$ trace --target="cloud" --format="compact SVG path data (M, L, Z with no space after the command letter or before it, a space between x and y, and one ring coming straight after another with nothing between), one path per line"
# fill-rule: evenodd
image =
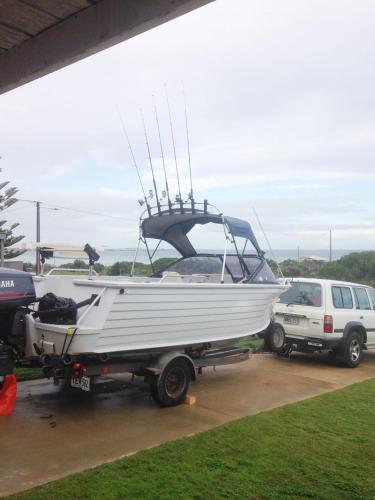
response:
M374 221L373 186L375 179L375 96L373 90L375 75L373 18L375 6L370 0L358 2L291 0L281 3L274 0L218 1L0 97L0 152L4 178L19 186L21 199L34 199L112 216L108 217L73 212L44 210L42 224L43 238L79 242L83 239L111 246L133 246L137 238L139 209L137 200L142 194L116 109L116 103L121 110L146 190L153 187L139 108L143 108L153 162L160 191L164 188L164 175L153 105L158 109L169 186L174 197L178 190L175 165L164 86L167 81L172 111L172 119L183 197L190 191L184 110L181 88L182 79L186 90L194 189L197 198L207 198L230 213L253 220L251 207L255 205L276 248L292 248L302 241L306 248L318 248L328 227L341 227L344 219L348 227L337 233L341 246L371 248L374 244L372 233L365 229ZM32 205L24 204L9 212L9 220L19 220L28 239L34 239L35 219Z

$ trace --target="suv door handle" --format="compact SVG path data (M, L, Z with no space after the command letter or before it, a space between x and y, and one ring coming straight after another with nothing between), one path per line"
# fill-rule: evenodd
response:
M360 319L363 319L363 316L360 316Z

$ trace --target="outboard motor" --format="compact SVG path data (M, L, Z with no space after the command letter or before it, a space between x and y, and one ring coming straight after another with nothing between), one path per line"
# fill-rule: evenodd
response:
M40 299L39 303L38 312L35 316L37 315L42 323L62 324L64 325L75 324L77 320L77 304L72 298L59 297L52 293L47 293Z
M15 354L21 355L24 349L26 342L26 335L25 322L26 306L34 302L36 298L35 289L32 277L29 273L11 269L0 268L0 377L13 372Z

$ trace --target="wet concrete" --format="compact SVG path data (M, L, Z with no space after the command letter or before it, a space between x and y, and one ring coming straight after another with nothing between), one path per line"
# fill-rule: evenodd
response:
M148 396L148 387L140 382L132 384L129 376L119 377L115 380L100 380L93 393L73 392L64 393L47 381L21 382L14 416L0 418L0 450L1 454L0 495L11 494L103 463L160 443L202 431L240 417L254 414L281 405L301 400L357 382L375 377L375 352L365 354L363 362L358 369L346 369L332 365L326 356L294 355L290 360L263 354L254 355L249 361L240 364L206 370L192 386L191 393L198 398L194 406L183 405L175 408L159 409Z

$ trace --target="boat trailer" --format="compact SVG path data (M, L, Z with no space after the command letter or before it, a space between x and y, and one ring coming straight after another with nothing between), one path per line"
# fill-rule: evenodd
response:
M250 356L251 348L240 348L233 346L213 349L208 345L200 349L187 348L183 351L156 351L142 352L71 356L67 357L53 356L43 357L43 373L48 378L52 378L56 385L62 382L65 387L72 387L89 393L95 378L127 373L144 378L145 383L149 384L151 395L156 403L162 406L177 406L185 400L191 381L195 381L197 373L201 374L204 368L231 364L246 361Z

